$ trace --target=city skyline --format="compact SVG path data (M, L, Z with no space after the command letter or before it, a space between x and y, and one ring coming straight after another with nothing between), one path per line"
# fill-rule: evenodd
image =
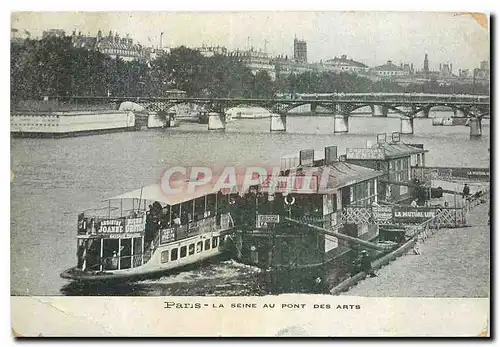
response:
M381 65L390 60L396 64L405 63L414 63L417 70L422 70L424 54L429 53L429 70L438 70L441 63L453 63L455 73L460 69L475 69L481 60L489 60L489 30L481 26L472 16L449 13L416 12L212 12L24 12L12 13L11 27L22 31L27 30L35 37L41 37L44 30L53 29L63 29L68 36L75 30L84 34L95 35L100 28L106 36L109 31L118 32L122 37L128 34L137 42L145 46L160 46L160 34L163 32L162 45L173 47L179 46L198 47L204 45L224 46L231 50L253 48L267 51L270 56L287 55L293 58L293 41L295 37L307 41L308 62L317 62L345 54L349 57L371 66ZM400 37L407 37L405 44Z

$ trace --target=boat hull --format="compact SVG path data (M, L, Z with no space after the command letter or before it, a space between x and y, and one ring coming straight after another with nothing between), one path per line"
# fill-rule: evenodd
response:
M143 269L137 268L137 271L131 272L110 271L94 272L80 271L76 266L65 270L59 276L63 278L72 281L79 282L95 283L102 282L110 283L113 282L120 282L135 281L160 277L173 273L177 273L192 267L195 267L211 261L217 261L229 258L229 252L223 251L210 256L169 268Z

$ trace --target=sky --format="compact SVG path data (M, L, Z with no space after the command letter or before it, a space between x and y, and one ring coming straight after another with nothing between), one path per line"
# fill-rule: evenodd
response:
M127 34L143 45L156 46L160 45L160 33L163 32L163 45L173 47L183 45L194 48L203 44L225 46L230 49L254 47L275 56L280 54L293 56L293 37L307 40L308 62L317 62L345 54L349 57L371 66L381 65L390 60L396 64L413 63L416 70L422 69L424 54L428 52L430 70L438 70L440 63L452 63L454 73L461 69L472 69L479 66L480 61L489 59L489 31L470 15L465 13L425 12L275 12L14 12L11 17L11 27L20 30L27 30L34 36L40 36L45 29L64 29L69 35L74 30L94 36L100 28L105 35L111 30L123 36Z

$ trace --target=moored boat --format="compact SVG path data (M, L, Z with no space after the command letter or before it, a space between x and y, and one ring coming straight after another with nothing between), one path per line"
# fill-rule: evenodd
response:
M102 209L85 211L78 216L77 243L77 265L62 272L62 278L79 281L105 281L141 278L174 270L224 254L227 250L228 236L234 226L229 209L229 196L213 190L211 185L190 194L182 194L168 195L163 192L159 184L155 184L108 199L108 206ZM119 207L112 207L112 202L119 202Z

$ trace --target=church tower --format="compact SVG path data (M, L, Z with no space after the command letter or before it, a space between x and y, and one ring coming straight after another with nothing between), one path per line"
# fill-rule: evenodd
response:
M429 54L425 53L424 64L423 70L424 70L425 75L428 75L429 71L429 68L428 55Z

